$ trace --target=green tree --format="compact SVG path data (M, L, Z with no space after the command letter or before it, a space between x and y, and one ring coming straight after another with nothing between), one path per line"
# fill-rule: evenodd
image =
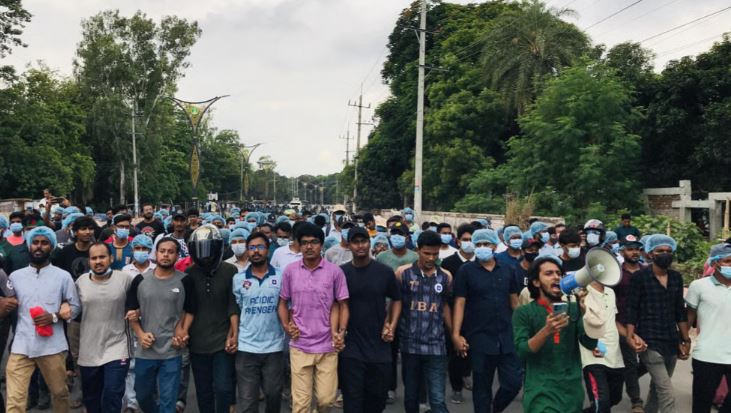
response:
M486 76L492 86L504 94L509 104L518 114L522 114L538 93L538 84L544 76L558 74L563 68L572 64L576 59L589 52L589 40L586 34L573 25L560 19L565 16L572 15L572 11L568 9L559 10L546 8L545 4L537 0L523 0L520 10L505 13L498 17L492 30L488 31L485 37L482 59Z
M21 37L25 25L30 22L32 16L28 11L23 8L21 0L0 0L1 11L0 9L0 59L5 57L11 53L14 47L26 47L27 45L21 41ZM7 81L12 81L15 77L15 69L11 66L0 66L0 79Z
M505 184L505 188L497 188L524 195L535 194L538 213L554 214L583 219L588 210L593 213L635 207L638 202L639 189L637 180L640 137L629 132L633 123L641 117L633 107L630 94L623 82L619 81L613 71L601 65L588 62L565 70L556 78L550 80L532 108L519 121L523 133L509 140L508 162L493 173L492 182ZM483 182L491 182L481 175L479 179Z

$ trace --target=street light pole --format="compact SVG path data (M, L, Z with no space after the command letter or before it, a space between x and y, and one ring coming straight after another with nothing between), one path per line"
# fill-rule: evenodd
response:
M426 4L426 0L420 0L420 19L419 42L419 57L417 95L417 109L416 132L415 157L414 180L414 208L416 217L420 218L422 213L422 179L423 157L423 137L424 115L424 94L425 72L425 57L426 17L427 11Z
M134 201L134 215L136 218L139 214L139 205L138 182L138 165L137 160L136 139L136 135L135 128L137 112L137 104L136 99L133 99L132 112L132 123L131 127L132 141L132 147L133 173Z
M248 168L244 168L244 164L249 164L249 160L252 154L262 143L258 143L248 146L242 143L239 144L241 155L241 165L240 169L241 181L240 198L240 202L243 202L244 196L248 197ZM248 152L247 149L251 149Z

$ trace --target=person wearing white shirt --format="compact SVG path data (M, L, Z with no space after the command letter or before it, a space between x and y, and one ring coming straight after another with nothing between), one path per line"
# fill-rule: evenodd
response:
M246 246L246 241L249 235L247 231L241 228L239 228L231 232L229 240L230 246L234 255L224 261L234 265L235 265L239 273L246 271L250 264L248 257Z
M443 260L457 252L457 249L450 245L453 240L452 230L451 225L446 223L442 223L437 226L437 232L440 236L441 240L441 246L439 252L439 259Z
M296 240L290 240L289 244L285 247L281 247L276 249L272 256L270 263L275 268L282 270L291 263L301 259L302 257L299 246Z

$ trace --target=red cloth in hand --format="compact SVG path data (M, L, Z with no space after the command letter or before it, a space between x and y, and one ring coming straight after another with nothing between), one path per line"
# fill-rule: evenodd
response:
M38 335L45 337L52 336L53 334L53 330L52 325L40 326L35 325L35 328ZM42 307L38 306L30 308L30 314L32 318L34 318L44 313L46 311Z

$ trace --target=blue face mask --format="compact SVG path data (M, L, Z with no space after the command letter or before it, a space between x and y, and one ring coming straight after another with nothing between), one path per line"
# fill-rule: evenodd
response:
M133 253L133 257L135 261L139 264L142 264L148 261L149 257L149 252L147 251L134 251Z
M344 241L345 240L347 243L348 239L349 229L342 229L341 231L341 235Z
M391 235L390 239L392 244L393 248L399 249L404 247L405 245L406 240L405 236L399 235L395 234L397 235Z
M12 223L9 228L11 232L12 232L15 234L19 234L23 229L23 225L20 223Z
M434 232L438 231L437 230L437 228L435 227L431 226L427 229Z
M248 222L247 221L246 226L249 231L249 232L253 232L257 225L255 222Z
M618 244L620 243L614 243L616 244L612 244L611 248L612 250L615 254L619 252L620 245Z
M731 279L731 266L721 266L719 270L720 274L725 278L727 279Z
M541 239L543 243L547 243L549 241L550 237L550 236L547 232L543 232L542 234L541 232Z
M452 237L451 234L440 234L442 244L448 244L452 241Z
M482 262L488 261L492 259L493 257L493 252L492 248L488 247L477 247L475 250L475 255L477 259L478 260Z
M115 232L115 235L120 239L127 239L129 236L129 229L123 228L117 228Z
M461 241L460 246L461 250L465 253L467 254L471 254L475 252L475 244L470 241Z
M522 248L523 241L521 240L523 239L510 239L509 242L509 246L511 249L518 250Z
M405 214L404 217L408 222L413 222L413 215L411 214Z

